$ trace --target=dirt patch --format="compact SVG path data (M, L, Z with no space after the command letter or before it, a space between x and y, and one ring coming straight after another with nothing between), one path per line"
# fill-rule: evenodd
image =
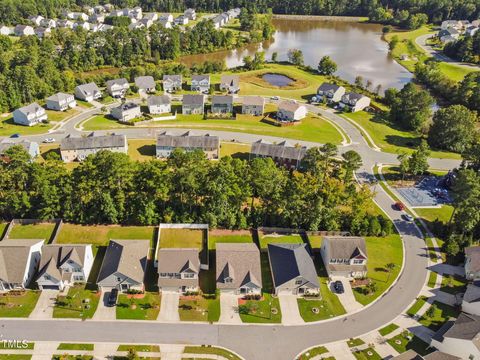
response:
M130 299L143 299L145 296L144 292L143 294L127 294L127 298Z

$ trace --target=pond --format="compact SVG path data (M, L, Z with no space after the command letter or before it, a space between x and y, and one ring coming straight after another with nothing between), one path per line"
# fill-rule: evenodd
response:
M262 76L262 79L268 83L273 86L281 87L285 87L291 84L294 80L284 75L271 73L267 73Z
M276 51L279 61L287 60L288 49L299 49L303 52L305 64L316 68L321 57L328 55L337 63L338 67L337 75L348 81L353 83L356 77L360 76L372 83L372 89L381 84L382 89L393 87L400 89L403 85L411 80L413 75L400 65L390 56L387 43L382 40L382 25L343 21L307 20L303 21L288 19L274 19L273 22L276 28L276 32L272 40L259 44L255 44L239 49L184 57L181 61L189 65L209 60L224 61L229 68L243 65L243 58L248 55L252 56L259 50L265 51L266 59L270 59L272 54Z

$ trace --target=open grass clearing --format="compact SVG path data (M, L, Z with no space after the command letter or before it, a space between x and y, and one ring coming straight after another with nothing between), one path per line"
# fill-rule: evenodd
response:
M426 311L418 321L423 325L429 328L434 331L438 331L443 324L451 318L456 318L459 314L459 310L451 306L435 301L434 301L431 307L433 307L433 312L432 316L429 316L429 310Z
M236 234L234 233L230 235L214 235L210 234L209 237L209 250L213 250L216 249L216 244L219 243L252 243L253 239L251 234Z
M29 225L15 224L12 229L9 235L9 239L45 239L47 243L51 237L55 227L55 223L40 223L36 224L27 224Z
M404 332L392 338L387 340L388 344L392 346L397 352L402 353L406 352L408 350L414 350L418 354L423 356L428 354L434 350L428 349L429 345L419 338L408 331L404 331Z
M260 246L263 250L268 248L268 244L300 244L304 242L302 238L299 234L284 235L278 234L265 234L259 233L260 240Z
M144 140L128 139L128 154L132 160L137 161L148 161L156 157L156 153L155 140Z
M37 303L40 293L39 291L32 291L28 290L26 291L11 293L6 293L0 294L0 318L5 317L21 317L25 318L28 317L35 307Z
M281 323L281 319L282 317L280 305L278 298L273 296L270 294L264 293L261 300L248 300L241 303L239 311L242 322L247 323Z
M195 248L202 249L204 236L206 236L206 231L201 229L191 229L183 228L179 229L171 228L162 228L160 231L160 247L165 248Z
M380 335L385 336L391 333L400 327L397 324L393 323L390 324L378 330L380 334Z
M86 351L93 351L94 349L94 344L80 343L61 343L57 348L57 350L67 350Z
M45 134L54 126L51 124L39 124L32 126L27 126L15 124L13 121L13 117L9 117L0 120L0 136L10 136L14 134L29 135Z
M161 298L159 293L150 292L146 292L143 294L119 294L116 310L116 319L139 320L155 320L158 316L160 309Z
M241 360L240 358L233 353L225 349L213 347L211 346L186 346L184 350L184 354L207 354L218 355L226 359L237 360Z
M101 294L98 292L85 289L85 285L77 285L70 287L66 296L58 296L53 312L53 318L76 318L85 319L92 318L98 306Z
M251 151L251 144L246 144L234 142L221 142L220 149L220 157L223 157L230 156L234 158L244 159L247 160Z

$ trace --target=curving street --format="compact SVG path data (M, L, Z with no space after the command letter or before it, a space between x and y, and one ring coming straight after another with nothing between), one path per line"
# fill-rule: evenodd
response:
M221 346L232 350L248 360L269 359L291 360L303 350L312 346L350 338L354 338L378 328L391 321L400 314L413 302L420 292L426 280L427 274L427 260L425 246L421 233L414 223L405 222L401 217L402 213L392 208L393 201L380 186L376 186L375 201L392 220L402 237L404 246L404 267L397 281L391 289L375 302L358 312L326 321L295 326L246 324L235 325L186 323L179 324L139 321L97 321L4 319L0 320L1 334L5 339L25 339L35 341L88 342L98 342L174 344L208 344ZM396 154L385 153L370 148L358 128L348 121L330 111L308 105L309 111L318 113L341 127L351 140L350 144L340 147L341 151L352 149L358 152L363 160L363 165L357 174L360 183L372 175L372 167L377 163L397 163ZM222 140L247 142L251 142L260 138L279 140L279 138L223 131L208 131L208 133L218 135ZM73 118L51 135L58 139L69 134L79 134L76 126L97 110L92 110L87 117L83 113ZM124 134L131 138L153 138L156 131L163 128L139 128L119 129L114 132ZM430 159L430 164L437 169L449 169L460 164L457 160ZM29 138L41 141L45 136L36 135ZM308 146L318 145L317 143L297 141ZM167 128L176 131L185 131L185 129Z

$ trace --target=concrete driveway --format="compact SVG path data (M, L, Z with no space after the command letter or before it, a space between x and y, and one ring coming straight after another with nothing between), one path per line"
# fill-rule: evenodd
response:
M234 294L232 293L228 293L222 292L220 296L220 300L221 312L219 321L220 323L235 324L241 324L242 322L238 310L238 303L239 295Z
M290 294L279 294L278 296L280 304L282 315L282 324L287 325L295 325L304 324L304 322L300 315L298 304L297 300L298 296Z
M36 305L34 309L30 315L29 318L38 320L51 319L53 315L53 311L56 299L59 293L59 290L42 290L40 296Z
M115 306L109 307L107 306L108 298L110 294L110 292L102 292L101 296L101 300L100 300L96 311L93 317L93 320L115 320L116 318L116 308Z
M340 301L344 307L347 313L355 312L363 307L360 303L357 302L354 296L353 291L348 280L342 277L334 277L329 285L329 289L337 295ZM336 281L341 281L344 287L344 293L340 294L336 293L333 287L333 283Z
M163 291L161 295L161 305L159 314L156 321L173 322L178 322L180 321L178 308L179 304L179 299L180 293L176 292Z

